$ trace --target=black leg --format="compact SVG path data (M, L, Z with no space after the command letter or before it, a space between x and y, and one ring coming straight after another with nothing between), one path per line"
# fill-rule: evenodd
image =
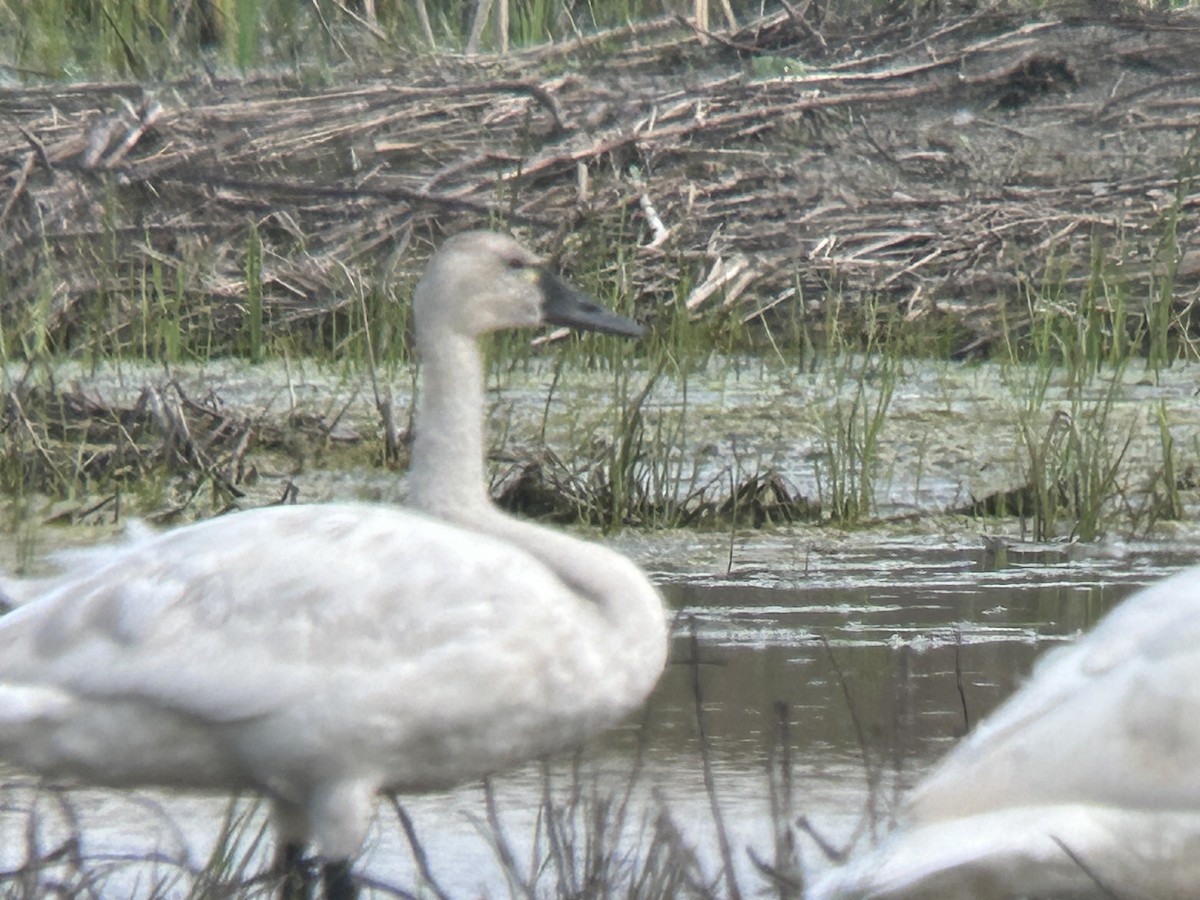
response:
M305 845L296 843L289 843L282 846L276 854L275 869L281 878L280 887L280 900L312 900L314 881L308 862L304 857Z
M356 900L358 893L357 887L351 872L351 861L344 859L325 863L323 870L323 877L326 900Z

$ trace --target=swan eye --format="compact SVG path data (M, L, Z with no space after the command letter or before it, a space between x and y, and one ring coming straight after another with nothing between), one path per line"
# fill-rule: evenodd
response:
M542 272L540 266L531 264L521 257L510 257L505 260L505 264L509 270L519 274L523 278L529 282L534 284L538 284L540 280Z

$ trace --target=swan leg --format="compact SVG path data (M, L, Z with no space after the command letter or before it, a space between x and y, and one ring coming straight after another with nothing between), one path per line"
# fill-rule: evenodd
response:
M323 868L323 876L325 900L357 900L358 890L351 872L351 861L347 859L326 862Z
M308 862L305 857L305 845L301 843L287 842L281 846L277 853L274 868L280 877L280 900L313 900L314 881Z

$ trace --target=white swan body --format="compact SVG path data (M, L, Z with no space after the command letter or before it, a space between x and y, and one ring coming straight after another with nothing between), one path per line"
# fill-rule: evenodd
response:
M812 899L873 898L1092 896L1195 897L1200 878L1200 568L1189 569L1138 593L1113 610L1096 628L1073 645L1046 654L1028 683L965 739L910 793L900 827L881 844L818 882L807 895Z
M0 756L48 776L114 786L155 785L224 790L250 788L271 797L284 841L315 840L326 859L346 859L359 849L379 790L421 791L463 782L577 743L617 721L643 701L663 669L668 638L661 596L632 562L613 551L504 515L488 501L483 483L481 374L474 340L481 331L553 320L632 333L632 323L571 298L574 320L544 299L569 288L540 271L537 260L508 237L471 232L449 240L431 262L415 297L423 380L409 491L421 512L352 503L264 508L225 516L88 555L0 620Z

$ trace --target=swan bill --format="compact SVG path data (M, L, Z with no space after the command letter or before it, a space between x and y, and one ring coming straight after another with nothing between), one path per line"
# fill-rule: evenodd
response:
M550 271L542 270L538 278L538 285L543 297L543 318L546 323L584 330L596 331L626 337L639 337L643 332L642 325L597 304L572 285Z

